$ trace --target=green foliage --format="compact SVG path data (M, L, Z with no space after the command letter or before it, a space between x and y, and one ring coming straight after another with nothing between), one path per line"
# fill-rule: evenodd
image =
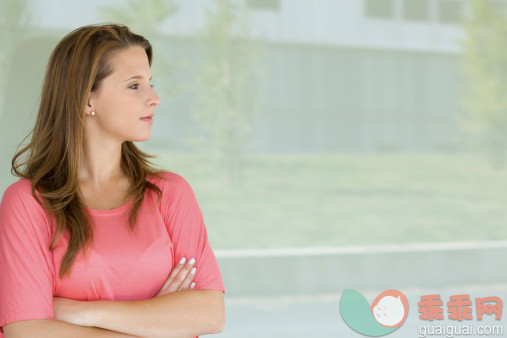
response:
M507 18L501 9L504 5L488 0L471 0L472 15L464 23L464 27L467 38L463 45L464 49L463 62L464 73L467 79L467 90L463 101L468 112L462 121L464 128L473 135L477 146L487 151L495 167L502 167L507 146L507 94L506 90L507 78Z
M106 6L101 9L101 16L107 20L114 20L119 23L127 25L133 32L143 35L149 35L153 34L156 27L168 17L176 12L179 9L174 0L127 0L122 2L122 6Z
M0 11L0 109L4 107L3 103L5 90L5 80L7 77L8 66L11 61L11 54L17 46L27 34L30 29L31 14L29 11L29 0L1 0Z
M195 130L191 132L192 137L186 140L198 151L209 155L210 160L214 162L218 171L226 181L239 183L241 173L242 153L247 149L254 111L254 106L256 95L255 78L255 61L260 51L259 44L250 35L250 24L248 14L245 8L226 0L213 0L214 8L205 8L205 27L196 47L198 59L193 66L193 82L192 89L197 99L194 106L192 116L201 129L201 133Z

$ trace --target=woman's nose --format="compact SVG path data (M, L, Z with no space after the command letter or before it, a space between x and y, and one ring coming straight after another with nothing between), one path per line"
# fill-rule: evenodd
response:
M156 107L160 105L161 104L161 100L159 96L155 93L154 92L154 96L150 101L150 106Z

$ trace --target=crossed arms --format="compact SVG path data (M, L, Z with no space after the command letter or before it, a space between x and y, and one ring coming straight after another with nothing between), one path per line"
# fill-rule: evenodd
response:
M47 319L25 320L10 323L3 326L4 333L6 338L17 337L80 337L152 337L191 338L202 335L222 332L225 324L225 309L223 291L217 290L197 289L199 290L183 290L140 301L78 301L61 298L65 321L56 319Z

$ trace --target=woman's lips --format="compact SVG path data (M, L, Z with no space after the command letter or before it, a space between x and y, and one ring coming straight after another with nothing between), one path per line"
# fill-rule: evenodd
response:
M148 123L153 124L153 118L151 117L144 117L140 119Z

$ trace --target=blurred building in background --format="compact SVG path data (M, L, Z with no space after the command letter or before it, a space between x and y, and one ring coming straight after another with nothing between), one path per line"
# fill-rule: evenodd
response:
M467 6L463 0L369 0L353 1L249 0L247 4L252 15L253 27L257 36L262 37L264 53L260 86L260 96L254 131L255 150L259 152L324 152L415 151L455 150L455 137L458 131L454 118L460 107L459 101L460 79L459 71L460 49L459 42L463 37L460 21ZM195 1L189 1L161 30L179 36L192 37L202 19Z
M259 90L252 133L253 151L257 153L312 152L439 151L451 151L460 149L456 140L459 130L455 119L460 110L460 42L464 36L460 22L467 8L465 0L318 0L314 1L292 0L235 0L248 6L251 17L253 35L261 39L263 55L258 68ZM186 49L198 35L205 21L204 7L210 0L178 1L179 10L156 29L168 44L154 46L156 55L162 53L170 59L174 50ZM85 19L93 15L94 5L115 5L118 1L90 1L78 8L79 3L72 2L68 11L63 3L53 0L32 4L34 12L39 13L33 23L42 30L68 32L69 28L91 23ZM185 150L186 146L180 142L187 127L193 123L187 111L192 96L169 98L160 109L151 144L175 150ZM72 15L62 20L61 11Z

